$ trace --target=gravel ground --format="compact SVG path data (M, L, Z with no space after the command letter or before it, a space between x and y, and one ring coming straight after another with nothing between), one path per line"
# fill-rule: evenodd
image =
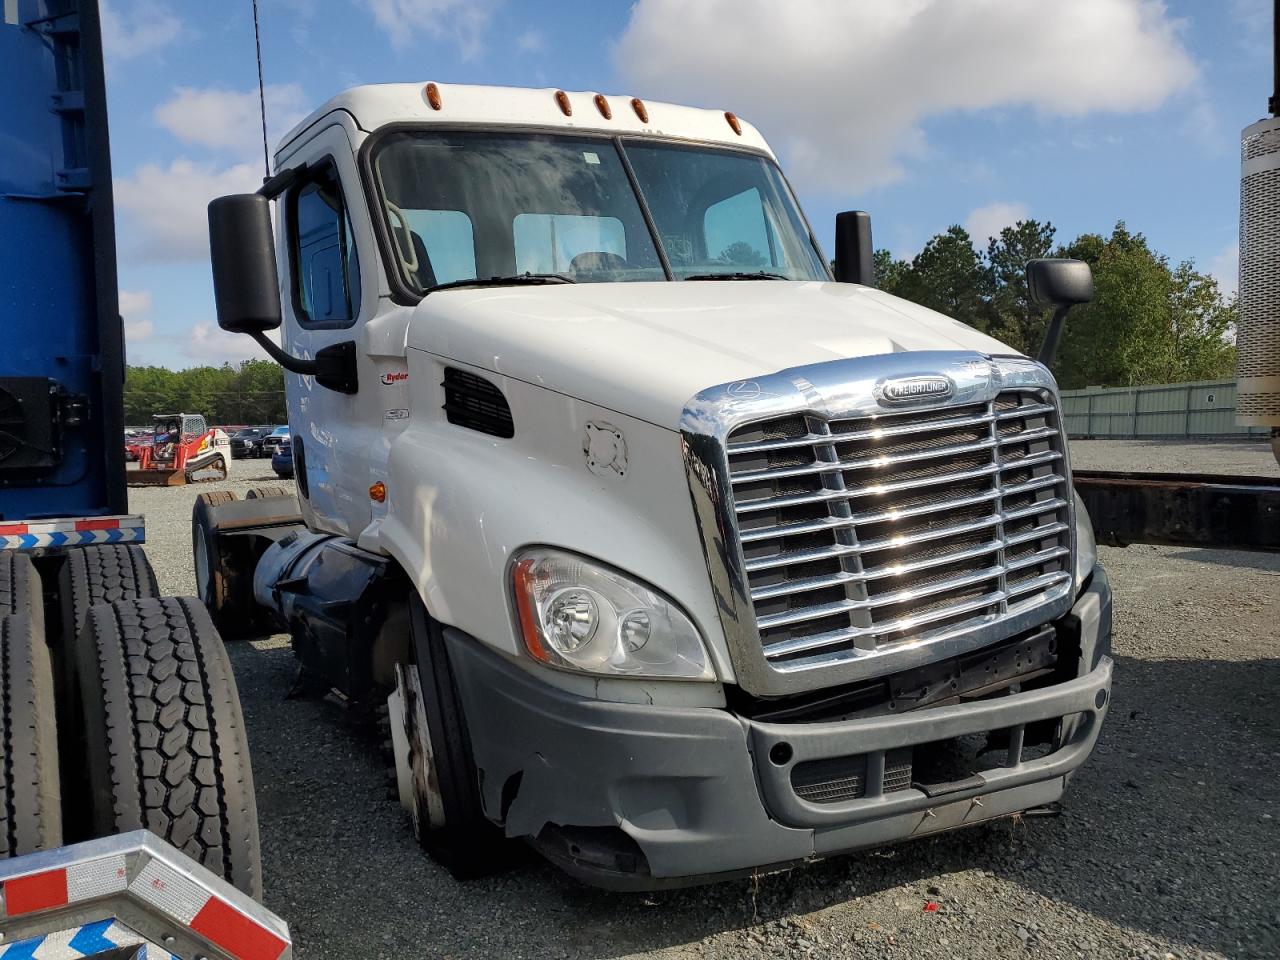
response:
M581 887L531 856L500 876L460 885L419 852L399 806L386 798L383 770L372 741L332 703L283 699L293 677L292 659L283 637L231 646L251 742L261 821L267 904L290 922L301 959L362 957L825 957L1268 958L1280 957L1280 717L1273 704L1280 687L1280 556L1136 546L1101 550L1117 595L1117 677L1108 724L1093 756L1072 781L1061 817L1015 819L861 855L838 858L779 875L648 896L606 894ZM132 491L132 507L147 514L151 558L167 592L193 592L188 520L194 494L219 485ZM1077 465L1140 470L1186 462L1185 470L1262 472L1253 445L1179 445L1176 449L1095 441L1074 447ZM230 490L275 481L265 461L235 462Z
M1071 443L1072 466L1078 469L1170 473L1199 473L1262 476L1280 476L1280 469L1267 442L1172 442L1133 440L1076 440Z

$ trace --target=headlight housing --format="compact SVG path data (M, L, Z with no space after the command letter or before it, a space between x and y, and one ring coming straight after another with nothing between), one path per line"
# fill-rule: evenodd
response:
M1073 492L1075 499L1075 544L1076 548L1074 578L1074 585L1077 593L1091 574L1098 561L1098 555L1095 534L1090 517L1079 494Z
M708 680L716 679L704 642L691 620L668 598L644 584L600 564L566 552L546 547L519 552L511 569L519 628L528 654L542 663L582 672L624 677Z

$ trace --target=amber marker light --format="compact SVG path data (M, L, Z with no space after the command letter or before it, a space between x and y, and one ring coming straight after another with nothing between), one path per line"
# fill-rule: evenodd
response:
M735 133L740 136L742 135L741 123L734 113L726 111L724 115L726 120Z
M649 123L649 115L646 107L642 100L638 98L632 98L631 105L633 110L642 123Z
M562 90L557 90L555 94L555 99L560 109L565 116L572 116L572 107L566 92Z
M385 502L387 493L384 481L377 481L369 487L369 496L374 502L381 503Z
M516 606L524 645L531 656L538 661L550 664L555 662L541 640L538 629L538 619L534 601L535 579L533 568L536 562L534 558L526 558L516 563L512 570Z
M596 94L594 98L594 102L602 117L607 120L612 119L612 113L611 108L606 98L601 94Z
M442 109L442 101L439 89L436 83L432 82L427 84L424 89L424 94L428 104L432 109L438 111Z

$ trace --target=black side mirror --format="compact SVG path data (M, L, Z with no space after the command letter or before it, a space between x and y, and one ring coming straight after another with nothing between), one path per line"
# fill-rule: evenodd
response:
M834 268L835 278L838 282L855 283L867 286L875 286L873 247L870 214L864 211L846 211L836 215L836 239Z
M1040 363L1050 366L1055 358L1067 314L1074 305L1090 302L1095 294L1091 267L1084 261L1062 258L1043 258L1029 261L1026 266L1026 277L1030 299L1036 304L1056 307L1037 358Z
M211 257L218 322L222 329L236 333L261 334L279 327L281 322L281 304L269 199L258 194L238 194L212 200L208 208Z

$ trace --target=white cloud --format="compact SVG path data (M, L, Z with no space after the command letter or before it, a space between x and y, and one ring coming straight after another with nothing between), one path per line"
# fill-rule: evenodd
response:
M483 39L500 0L363 0L374 15L376 22L389 36L394 47L401 49L408 47L419 33L456 43L463 60L475 59L483 51Z
M229 193L253 192L261 183L262 169L255 164L243 163L224 168L179 158L165 167L155 164L145 164L128 177L117 179L114 185L116 202L133 234L132 252L142 258L155 261L203 260L208 256L207 204L214 198Z
M266 359L266 354L256 342L244 334L230 333L221 329L216 323L202 323L193 324L181 348L183 354L203 365L218 366L225 362L236 363L251 359ZM266 334L270 339L278 344L279 340L278 330Z
M150 291L131 291L121 289L118 293L119 306L121 315L127 320L134 318L141 318L149 315L153 307L153 299Z
M1029 217L1029 209L1026 204L1017 202L996 202L973 209L966 219L964 225L978 249L985 250L990 239L997 236L1004 227L1010 227Z
M172 98L158 106L153 113L157 123L185 143L232 152L240 156L258 156L261 151L261 123L258 93L256 89L241 92L224 89L177 87ZM307 101L302 88L297 84L267 86L265 92L268 121L276 137L290 129L307 114Z
M1198 71L1182 42L1182 27L1157 0L899 0L788 0L638 0L616 52L618 68L633 92L647 98L666 97L735 110L759 125L788 158L793 174L814 187L853 192L903 177L903 163L927 147L921 125L929 117L954 111L1028 107L1055 117L1152 110L1196 82Z
M1240 256L1239 246L1238 242L1233 242L1207 261L1207 270L1217 281L1224 296L1228 298L1235 296L1238 291Z
M121 289L118 293L119 310L124 322L124 329L127 342L133 344L149 339L154 333L154 323L148 318L154 305L151 291L131 291Z
M544 33L536 28L530 27L521 33L516 40L518 50L529 53L538 53L544 51L546 42Z
M131 5L127 12L120 12L115 1L103 0L100 13L103 43L107 57L122 60L132 59L168 46L182 37L185 31L183 24L172 12L168 5L163 5L153 0L139 0Z

